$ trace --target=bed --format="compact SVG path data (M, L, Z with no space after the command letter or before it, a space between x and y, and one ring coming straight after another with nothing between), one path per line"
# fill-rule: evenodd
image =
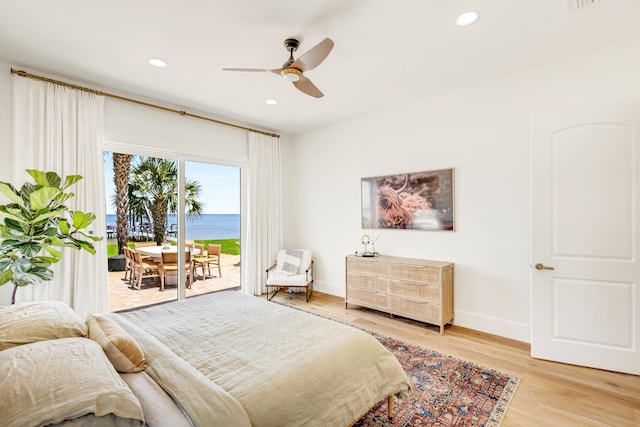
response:
M410 394L410 383L397 359L368 333L340 323L235 291L224 291L123 313L108 313L88 316L84 322L72 317L76 314L59 302L47 302L18 307L0 307L0 371L8 373L0 381L0 411L10 426L61 424L68 425L163 426L348 426L378 402L389 397L404 399ZM63 327L46 316L72 318L72 327ZM94 403L79 405L76 394L91 395ZM66 407L69 400L75 404L55 415L50 407ZM35 322L40 330L34 332L24 325ZM59 391L55 394L50 392L53 386ZM69 379L80 372L81 378ZM16 368L16 360L25 364Z

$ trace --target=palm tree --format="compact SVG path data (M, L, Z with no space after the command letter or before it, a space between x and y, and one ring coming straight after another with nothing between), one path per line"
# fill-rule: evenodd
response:
M132 155L113 152L113 164L115 191L116 223L116 232L118 247L118 253L121 254L124 252L124 248L127 244L129 239L128 230L128 215L129 211L128 207L129 199L128 195L129 179Z
M165 239L166 225L168 213L177 213L177 198L178 194L177 179L177 166L175 161L164 159L144 157L133 167L131 185L136 199L134 204L144 212L149 221L152 228L155 242L160 246ZM202 213L204 206L198 199L202 186L196 181L187 180L185 184L185 206L187 210L187 218L199 217Z

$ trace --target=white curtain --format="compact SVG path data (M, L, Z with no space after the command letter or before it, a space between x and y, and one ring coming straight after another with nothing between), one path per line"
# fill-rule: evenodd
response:
M80 174L84 178L69 189L77 195L66 203L71 209L94 213L98 217L91 227L95 235L104 236L106 228L106 217L103 154L103 141L104 97L50 83L13 75L13 149L14 157L13 184L17 187L32 179L24 170L31 169L55 172L63 178L68 175ZM16 303L49 299L65 301L84 318L89 313L108 311L107 259L106 240L95 243L96 251L94 256L86 252L64 248L62 260L53 266L54 279L41 285L20 287L16 295Z
M266 275L265 270L275 261L277 254L283 243L281 165L280 142L278 138L251 132L248 135L249 171L248 202L248 217L245 235L243 239L242 264L244 266L242 278L242 289L245 293L253 295L260 295L265 292Z

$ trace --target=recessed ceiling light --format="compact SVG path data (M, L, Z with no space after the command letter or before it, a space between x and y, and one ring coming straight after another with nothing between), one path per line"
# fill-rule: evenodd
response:
M271 105L275 105L279 102L276 100L272 99L268 99L264 102L267 102L265 103Z
M149 64L155 67L160 68L165 68L167 65L168 64L164 61L160 59L156 58L152 58L148 60Z
M465 26L470 25L474 23L478 20L480 16L480 12L476 11L470 11L462 14L456 19L456 24L459 26Z

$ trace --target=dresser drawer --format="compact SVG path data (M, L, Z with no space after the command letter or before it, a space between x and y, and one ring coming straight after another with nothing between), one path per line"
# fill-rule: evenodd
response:
M361 304L368 307L375 308L379 308L385 310L388 308L388 296L387 294L375 292L357 288L353 288L348 286L347 289L347 303Z
M392 312L402 316L424 321L428 323L440 324L440 305L427 302L411 300L394 296L389 296L389 310Z
M412 282L400 281L402 280L389 279L388 287L389 293L397 296L420 300L438 304L440 303L440 286L424 284Z
M347 285L350 287L355 287L375 291L387 293L388 289L387 280L385 277L375 276L371 276L353 273L349 272L347 275Z
M433 267L402 264L389 264L388 269L388 277L391 278L412 281L432 284L436 285L440 283L440 269Z
M385 262L379 261L374 258L347 258L347 269L349 272L366 274L368 275L383 276L387 277L387 263Z

